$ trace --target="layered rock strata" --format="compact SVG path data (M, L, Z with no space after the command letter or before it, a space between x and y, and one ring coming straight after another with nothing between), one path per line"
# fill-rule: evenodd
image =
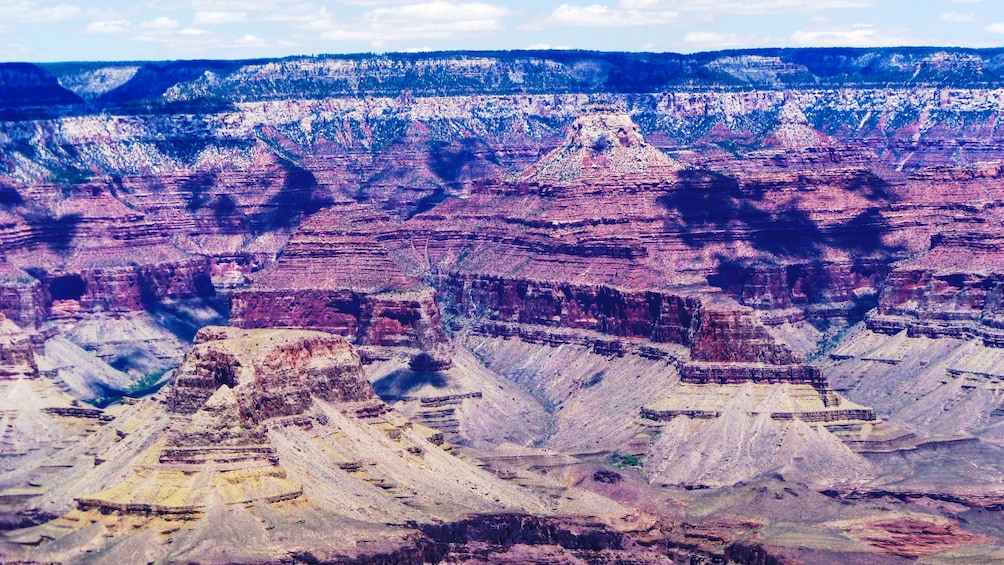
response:
M944 234L933 238L930 250L899 265L886 279L876 313L868 317L868 328L891 335L906 329L910 336L948 337L966 339L979 338L987 346L1004 347L1004 326L1001 322L1001 284L999 238L990 234Z
M368 320L361 293L368 293L370 302L383 303L388 289L407 291L419 286L418 280L429 277L450 317L589 330L612 335L692 346L694 361L717 363L748 363L787 367L799 363L795 354L762 329L750 314L709 287L698 285L701 269L671 273L663 265L680 260L685 244L668 225L675 216L665 201L680 191L713 189L715 180L689 182L693 175L667 156L645 144L628 116L609 107L593 107L575 123L565 143L513 182L481 187L467 199L446 201L432 211L397 224L355 205L337 206L314 217L293 239L279 263L256 281L251 290L235 296L235 324L257 326L257 319L272 319L266 304L285 301L294 315L280 318L278 324L298 323L300 327L325 327L373 344L373 328L400 333L407 311L392 320ZM819 381L810 367L761 370L756 379ZM431 328L438 328L438 309L431 312L410 316ZM443 338L433 334L424 340L412 338L400 344L425 347ZM508 204L510 189L524 195L520 208ZM626 214L606 217L604 205ZM571 172L543 173L561 169L568 161ZM528 209L537 209L537 220L525 216ZM297 290L307 282L320 288ZM633 164L621 172L618 163ZM294 287L277 293L271 288Z
M427 466L444 466L452 457L437 449L444 439L441 433L413 424L379 400L362 373L358 355L344 338L315 331L210 327L201 330L165 401L170 422L165 434L136 459L128 477L104 490L78 498L78 509L144 516L175 516L193 520L204 514L213 499L230 506L255 503L276 504L307 497L320 503L344 494L340 488L373 490L364 496L393 502L392 507L379 510L380 516L401 512L422 515L399 505L414 497L426 499L411 487L434 479ZM344 499L333 506L360 518L367 513ZM461 473L463 480L484 481L483 477ZM450 493L450 484L439 484L434 490ZM341 488L330 473L350 482ZM404 467L426 469L411 475ZM443 455L426 454L434 449Z
M234 322L249 327L265 323L320 328L354 337L361 344L428 347L446 341L445 333L418 330L440 327L440 306L452 330L490 336L514 336L555 346L588 343L596 353L625 357L639 356L673 364L680 382L713 395L722 385L796 386L814 394L820 410L778 410L768 426L783 436L792 433L803 438L782 452L762 446L762 463L723 465L723 475L700 479L716 483L766 472L786 457L802 457L818 448L830 467L846 469L835 480L853 480L867 475L867 467L820 422L835 422L849 442L859 440L862 427L877 419L868 408L837 409L841 401L818 368L804 363L802 354L761 323L756 311L708 284L716 272L714 260L691 262L688 269L670 269L692 254L694 232L683 224L699 222L708 244L727 250L744 245L742 237L715 217L689 218L724 190L728 199L753 190L707 171L687 168L646 144L627 115L610 107L593 107L573 125L564 143L512 181L476 184L467 198L450 200L404 221L396 221L355 204L337 205L312 217L291 239L288 253L234 298ZM451 380L464 378L415 358L406 372L372 371L385 396L417 419L442 431L450 440L482 446L487 438L471 434L479 419L463 407L468 403L499 411L500 404L481 395L486 389L467 390ZM712 431L682 435L632 423L648 403L640 402L631 406L626 424L607 432L647 457L664 460L666 470L677 465L678 455ZM548 414L541 443L560 443L573 416L558 410L566 399L531 379L524 383ZM419 316L397 307L396 320L373 321L374 305L415 292L424 279L436 289ZM776 217L755 215L748 230L772 236ZM648 475L655 481L688 482L685 477L654 468ZM767 198L781 198L789 188L785 183L761 188ZM758 410L738 407L726 418L757 419ZM407 339L374 339L373 328L386 328ZM833 294L853 294L853 284L829 281ZM423 381L456 389L461 398L422 386ZM420 396L396 391L410 381L423 391ZM819 242L842 254L833 241L822 238ZM810 280L812 269L791 270ZM851 202L864 199L845 187ZM705 413L700 407L688 407L683 412ZM841 221L826 217L835 231ZM723 220L741 221L734 211ZM771 249L782 257L787 249ZM567 394L586 395L573 388Z
M358 356L343 338L320 332L209 327L201 331L174 384L157 399L134 401L88 443L95 456L92 468L62 471L70 480L40 495L48 502L56 490L81 490L93 485L107 485L101 490L77 496L77 508L44 524L19 530L0 543L2 554L23 559L110 559L142 553L170 560L218 554L237 561L296 560L309 553L339 563L418 552L424 555L467 555L465 543L496 539L482 529L509 528L537 552L607 552L603 540L614 540L611 551L660 559L659 552L648 553L622 532L635 530L617 516L626 516L627 509L591 494L553 484L563 495L554 497L504 481L442 450L443 434L412 423L379 400L362 374ZM106 534L100 542L81 549L70 541L100 523ZM162 421L150 430L135 427L142 408ZM241 545L225 527L244 523L241 536L254 535L253 543ZM508 541L490 552L515 556ZM453 539L460 532L469 532L470 540ZM384 525L404 518L406 526ZM213 539L213 548L203 547L203 539ZM601 518L575 516L582 511ZM619 531L608 524L624 522Z
M15 380L21 378L38 378L38 368L34 353L34 347L29 336L10 320L0 313L0 380Z
M46 303L42 284L36 279L25 272L8 266L5 259L0 264L0 313L22 328L29 330L34 330L40 327L47 317Z
M986 53L906 49L832 53L829 60L843 75L817 64L814 53L796 50L737 57L718 54L623 57L604 54L482 54L478 56L390 55L363 60L324 58L274 62L111 65L82 69L69 64L27 74L64 109L49 116L27 101L12 103L5 131L3 186L4 250L12 266L46 270L41 282L93 272L93 291L83 308L137 308L136 294L117 303L115 296L131 285L130 260L156 270L185 269L193 254L209 256L204 271L220 288L241 287L253 273L272 264L295 225L324 207L351 200L381 208L393 219L404 219L446 205L443 217L452 217L451 196L464 195L490 206L484 192L522 195L526 209L545 210L533 196L571 197L589 185L598 214L578 219L544 211L544 224L523 223L527 237L510 237L514 250L533 249L564 258L558 262L537 261L529 270L553 269L556 278L574 279L587 268L596 280L671 280L692 265L656 243L684 240L680 252L700 248L704 259L693 270L747 305L771 311L775 322L856 318L875 305L879 283L892 260L924 249L929 238L954 219L951 202L965 202L965 187L976 182L996 192L1001 169L993 161L1000 134L988 117L998 105L995 68ZM669 214L637 214L654 204L648 199L612 220L618 201L603 195L661 188L654 205L671 209ZM499 249L488 266L471 270L496 276L519 265L514 253ZM631 224L648 222L685 235L636 237ZM559 225L581 237L546 238L532 231ZM27 304L18 324L31 328L46 316ZM877 65L889 80L877 89L863 70ZM577 68L605 68L587 85ZM849 77L838 93L829 87L837 75ZM425 275L413 256L404 271ZM380 67L380 81L362 76ZM70 313L75 305L67 302L56 313ZM973 84L974 68L987 80ZM617 90L597 97L580 93ZM607 260L582 261L580 254Z
M648 478L660 484L718 485L778 471L812 479L857 481L872 471L851 451L897 450L882 496L949 488L945 482L992 483L994 463L972 454L1001 442L1000 242L1002 74L994 51L907 48L886 50L763 50L753 54L478 53L296 58L278 61L6 65L0 101L0 312L25 332L3 325L4 454L3 503L64 511L52 501L80 496L85 509L13 543L50 549L17 553L11 561L304 560L313 544L297 532L355 531L351 523L304 511L310 500L361 522L456 519L460 512L529 511L554 505L463 466L433 445L444 439L486 447L534 443L597 458L616 448L641 457ZM218 291L233 292L234 322L243 327L317 328L361 343L379 392L438 433L416 426L371 396L350 401L331 391L349 382L295 363L299 376L243 358L223 345L211 356L201 342L167 400L171 411L112 408L108 413L71 403L50 381L89 399L162 379L196 329L215 319L204 307ZM957 531L940 523L869 519L859 539L892 554L911 536L938 546ZM59 553L88 527L129 543L90 546L100 555ZM306 526L263 521L237 500L297 514ZM518 517L458 525L456 532L486 528L511 532ZM786 486L755 500L758 506L801 493L800 508L812 493ZM255 541L222 535L209 522L250 526ZM932 475L895 466L913 457L938 471L934 486L920 484ZM190 535L163 525L157 513L199 523ZM329 549L318 560L365 559L357 550ZM108 338L149 324L163 326L132 341ZM736 545L741 560L768 560L767 550ZM424 547L415 533L383 532L409 548ZM263 375L259 389L236 381L246 366ZM959 468L936 458L942 449L964 451ZM563 529L561 522L526 521L528 531ZM294 552L257 552L283 539ZM478 355L450 349L456 337ZM98 508L129 518L102 521ZM170 440L151 440L170 424ZM32 485L36 472L49 491Z
M358 358L347 343L333 336L308 332L246 331L210 326L200 331L168 397L167 409L176 422L170 435L142 457L132 478L78 500L79 509L149 516L198 516L205 512L206 502L216 495L226 504L273 503L297 499L304 491L279 465L276 447L267 438L267 421L310 426L310 411L315 397L332 402L364 401L374 398L371 387L359 374ZM204 480L193 480L193 474Z
M879 423L873 410L841 399L833 392L823 395L813 387L796 384L769 385L747 383L739 385L682 385L659 400L642 408L640 417L658 422L654 427L658 432L645 456L646 471L654 480L672 484L724 486L749 477L774 472L793 474L821 484L836 484L869 478L875 471L867 461L854 453L844 440L858 440L871 435L872 428ZM720 450L713 446L723 438L739 448L732 450ZM692 453L703 453L702 457L694 457Z

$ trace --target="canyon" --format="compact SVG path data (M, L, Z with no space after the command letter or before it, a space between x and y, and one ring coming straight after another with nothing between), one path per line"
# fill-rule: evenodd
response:
M1004 562L1004 256L1000 250L1004 214L1004 51L924 48L771 49L686 55L546 51L295 57L282 60L0 64L0 560L19 562L379 563L463 562L806 563Z

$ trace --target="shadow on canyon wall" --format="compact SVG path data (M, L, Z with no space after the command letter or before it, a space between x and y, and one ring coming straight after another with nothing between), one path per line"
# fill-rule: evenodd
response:
M253 232L258 233L280 229L287 229L293 227L303 218L313 214L333 203L333 198L320 187L312 171L289 162L282 162L283 178L281 187L257 213L252 215L249 219Z
M825 227L814 222L809 212L794 205L778 210L763 209L765 187L757 183L742 184L734 178L710 171L681 171L679 188L658 199L658 203L675 216L668 227L680 233L684 242L691 247L697 248L716 241L736 241L746 239L756 249L778 257L804 259L816 256L826 247L849 251L862 255L879 254L892 255L900 248L885 245L882 237L890 231L889 221L883 216L879 204L891 200L883 180L866 176L858 177L849 184L847 190L859 193L877 203L845 221Z
M21 194L13 187L5 185L0 185L0 206L8 208L23 205L25 201Z
M204 171L196 173L185 179L180 186L186 209L190 212L198 212L208 207L217 226L239 229L249 229L255 234L294 227L305 217L313 214L333 203L333 199L318 182L312 171L287 161L282 160L278 188L268 201L253 212L246 212L235 198L216 187L217 173ZM263 190L271 188L266 185Z
M843 220L825 226L814 220L811 211L800 207L801 201L777 210L770 210L765 196L771 188L764 183L741 183L735 178L709 171L683 171L680 187L657 201L671 214L667 228L680 234L684 243L695 249L717 242L747 242L761 254L748 257L720 257L716 272L708 277L708 282L744 304L760 307L785 307L796 304L850 303L845 315L851 320L862 319L866 312L877 305L877 294L847 294L846 287L856 281L869 280L878 285L889 271L889 266L902 251L902 246L886 244L885 237L893 230L881 209L896 199L885 180L867 171L842 179L837 189L863 196L871 205ZM853 259L848 267L831 268L818 259L828 248L847 252Z
M70 249L76 237L83 219L81 213L66 214L57 218L51 216L49 212L39 214L29 214L25 216L30 227L34 240L42 243L54 251L65 252Z
M408 369L399 369L379 379L373 383L374 391L383 399L407 396L427 384L437 388L442 388L448 385L446 377L443 373L436 371L415 371Z

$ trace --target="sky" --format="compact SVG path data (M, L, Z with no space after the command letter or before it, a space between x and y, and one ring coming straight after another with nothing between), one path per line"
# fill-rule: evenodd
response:
M106 60L233 59L340 53L446 50L573 49L672 52L684 53L733 48L825 46L890 46L913 45L982 47L1004 47L1004 3L1000 0L569 0L565 1L521 0L506 2L487 0L0 0L0 60L37 62Z

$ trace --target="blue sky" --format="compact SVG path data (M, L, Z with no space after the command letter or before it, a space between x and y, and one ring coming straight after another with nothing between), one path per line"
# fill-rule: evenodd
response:
M730 48L759 47L924 45L986 47L1004 46L1004 11L999 0L569 0L565 1L525 0L506 2L485 0L0 0L0 61L122 60L204 58L227 59L305 54L459 49L571 48L605 50L690 52Z

